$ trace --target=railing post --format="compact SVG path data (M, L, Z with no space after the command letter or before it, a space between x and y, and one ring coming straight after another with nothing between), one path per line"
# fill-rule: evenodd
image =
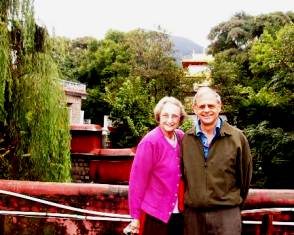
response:
M5 215L0 215L0 234L4 234L4 233L5 229L4 231L5 221Z
M272 235L274 231L273 222L273 215L269 214L265 214L264 216L263 214L261 227L260 234L263 235Z

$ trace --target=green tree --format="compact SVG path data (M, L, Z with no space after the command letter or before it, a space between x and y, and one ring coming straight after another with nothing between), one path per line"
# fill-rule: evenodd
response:
M58 80L58 71L52 59L47 52L49 47L46 30L35 24L33 13L33 3L29 0L9 0L0 2L1 13L0 18L0 72L1 76L0 87L0 107L1 111L0 124L1 149L0 154L0 178L51 181L70 181L70 138L69 125L64 93Z
M293 72L294 67L293 58L294 35L293 30L293 12L288 12L287 14L277 13L252 17L242 13L233 17L228 22L224 22L212 29L210 37L214 41L210 46L210 52L214 54L215 60L212 66L212 74L214 86L219 90L223 98L224 110L231 122L241 128L247 133L254 156L254 181L255 186L274 188L280 186L291 188L293 187L288 180L290 172L287 166L293 164L291 157L294 152L286 150L293 142L293 127L292 123L293 117L293 83L294 79ZM267 177L271 169L278 169L282 173L281 177ZM233 37L234 32L243 32Z
M180 82L183 75L183 71L176 62L174 55L174 46L171 41L168 34L163 32L145 31L140 29L129 32L126 37L126 42L130 51L131 59L130 58L131 69L130 74L135 77L139 76L146 85L151 83L155 84L149 90L150 95L154 97L156 101L160 100L164 96L176 96L179 98L183 98Z
M250 56L250 67L254 76L262 78L267 81L265 87L247 101L245 106L250 113L245 116L250 120L263 121L257 126L248 127L248 133L252 142L253 149L260 163L258 169L256 166L256 172L264 172L264 183L265 187L278 188L292 188L291 175L294 164L293 155L294 133L294 129L292 124L294 115L294 97L293 93L294 83L294 62L292 54L294 53L294 29L293 25L287 25L278 31L274 36L267 31L265 31L261 38L253 44ZM252 108L256 108L260 107L256 112L252 112ZM277 173L273 176L271 173L273 170Z
M293 24L281 28L276 35L270 35L266 30L259 41L255 42L252 48L250 56L250 68L255 76L263 77L265 80L267 76L268 85L272 90L277 91L283 91L287 93L283 95L291 97L294 86L293 72L294 64L294 60L293 56L294 52L294 45L293 41L294 37L294 28Z
M126 146L133 146L137 144L139 140L153 126L154 121L151 121L150 116L153 117L153 108L155 103L164 96L175 96L181 99L181 86L180 79L183 75L182 69L177 65L173 55L173 46L169 38L166 34L158 32L147 32L143 30L137 30L129 32L125 35L124 44L130 59L127 62L129 69L129 75L121 78L113 80L107 85L106 100L110 106L110 116L115 126L119 127L120 139L113 138L113 142L117 142L121 147ZM127 95L127 92L136 97L136 101L130 100ZM136 88L136 91L131 90Z
M155 105L154 98L149 96L148 87L143 83L139 77L132 79L127 79L122 85L116 93L110 92L106 87L106 92L105 99L111 106L110 117L113 121L113 125L115 128L115 132L113 132L111 138L113 143L115 144L114 147L132 147L136 145L139 141L142 136L148 132L151 128L155 126L154 116L152 111Z
M126 90L126 84L128 84L129 89L138 87L138 91L143 87L147 90L143 92L148 94L148 102L143 94L137 98L149 104L153 104L166 95L173 95L179 98L183 97L181 78L183 77L183 71L176 62L173 51L173 46L170 39L167 34L160 32L151 32L138 29L127 33L111 30L107 32L104 39L99 41L87 38L81 38L68 42L64 39L54 39L56 47L52 53L60 68L61 73L65 77L69 74L74 79L86 84L88 94L87 99L83 102L82 107L85 111L85 118L89 118L94 123L103 124L103 115L109 115L113 122L120 130L124 132L125 140L119 140L119 146L133 146L146 130L150 128L149 119L145 122L141 121L140 113L152 113L153 108L148 105L142 106L135 106L136 102L130 102L125 98L126 106L132 109L132 115L127 115L125 110L119 108L125 100L116 96L122 96L121 92L122 86ZM65 46L66 49L58 50L58 45ZM121 102L120 104L115 104L114 101ZM131 119L122 117L131 116ZM113 142L116 142L114 135Z
M83 108L85 111L85 117L90 119L96 123L103 124L103 116L109 114L111 108L109 103L104 100L105 88L106 86L115 93L129 75L130 65L128 64L129 56L126 46L124 43L124 34L119 32L110 31L106 36L104 40L99 41L95 50L90 50L88 49L80 66L78 72L78 80L86 84L88 89L87 90L89 94L88 98L83 103Z
M293 148L294 140L294 132L286 132L281 128L273 128L268 124L270 123L265 121L256 125L252 125L248 126L246 130L246 134L251 144L252 150L254 157L254 175L252 184L256 187L275 188L293 188L293 183L292 174L294 165L293 156L294 152Z
M59 77L65 80L77 81L77 80L76 76L79 65L82 60L83 56L85 52L83 45L83 44L76 43L76 40L71 40L64 37L51 37L50 39L51 49L50 51L51 55L58 67L58 69Z
M294 12L290 12L284 13L280 12L276 12L268 14L263 14L256 16L252 16L247 14L243 12L241 12L234 15L230 20L223 22L212 28L208 36L212 43L208 46L208 53L215 55L220 52L231 49L246 50L246 48L250 47L253 42L263 34L264 30L267 30L273 34L278 31L281 27L294 22Z

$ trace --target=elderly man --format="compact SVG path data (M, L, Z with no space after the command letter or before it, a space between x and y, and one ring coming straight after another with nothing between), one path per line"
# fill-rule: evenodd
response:
M206 235L204 234L234 235L241 234L241 215L240 210L247 196L252 173L252 160L248 142L242 131L237 128L232 126L220 118L219 114L221 110L221 98L214 90L208 87L202 87L197 92L193 101L193 110L197 117L195 124L184 136L182 142L182 150L184 177L186 184L185 197L185 235Z

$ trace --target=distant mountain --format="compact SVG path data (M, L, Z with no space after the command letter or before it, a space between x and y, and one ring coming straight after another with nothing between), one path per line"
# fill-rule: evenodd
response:
M173 36L171 35L170 37L174 44L175 48L175 56L178 62L185 58L191 58L192 56L193 50L194 52L195 53L203 53L204 48L200 45L196 43L191 40L184 37L177 36Z

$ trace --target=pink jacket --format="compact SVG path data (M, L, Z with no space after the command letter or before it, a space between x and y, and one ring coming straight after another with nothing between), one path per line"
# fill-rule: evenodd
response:
M140 219L141 211L143 211L152 216L159 219L164 222L167 223L174 208L178 196L179 182L181 176L180 167L180 144L179 141L175 149L167 142L160 127L156 127L151 131L142 139L137 148L130 175L129 186L129 207L131 216L136 219ZM175 130L180 140L182 138L184 133L180 130Z

